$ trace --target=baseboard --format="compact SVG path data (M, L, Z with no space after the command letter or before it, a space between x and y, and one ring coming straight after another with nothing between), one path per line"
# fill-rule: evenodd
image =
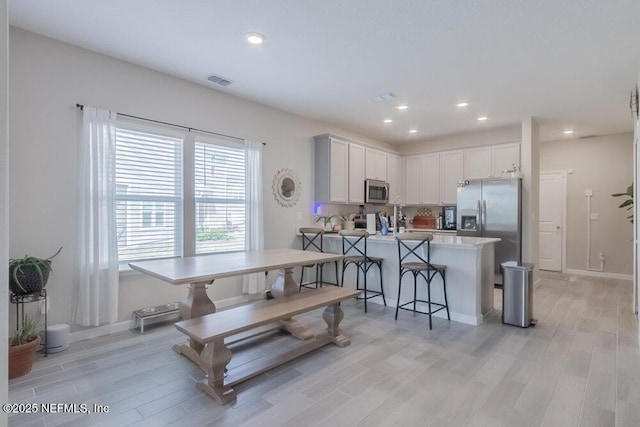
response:
M567 274L587 276L595 277L616 279L625 280L632 280L632 275L615 273L603 272L586 270L572 269L566 269L565 273Z
M488 312L483 316L473 316L454 312L450 310L450 317L452 321L476 326L481 324L493 313L493 309ZM433 314L433 317L437 317L447 319L446 311L439 311ZM417 303L417 309L421 311L428 311L428 305L424 303ZM369 300L369 303L374 303L379 305L383 305L381 297L376 297ZM387 300L387 306L395 308L396 306L396 301ZM399 314L403 314L401 310Z
M135 320L129 320L118 322L112 324L95 327L92 327L70 333L70 343L108 335L132 329L135 327ZM242 295L221 300L217 300L215 303L217 308L222 308L240 304L249 301L252 297L249 295Z

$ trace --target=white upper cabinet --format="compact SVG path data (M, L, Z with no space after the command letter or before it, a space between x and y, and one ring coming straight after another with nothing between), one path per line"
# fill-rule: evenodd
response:
M423 188L422 204L433 205L439 204L441 199L440 197L442 173L440 158L440 154L434 153L436 154L428 154L424 156L423 176L421 184Z
M514 164L520 166L520 143L510 143L476 148L464 149L464 179L474 179L494 177L502 177L502 170L512 170Z
M325 203L348 203L348 177L349 143L329 136L320 136L315 138L315 193L314 198L316 202Z
M492 176L497 177L502 176L502 171L513 169L513 165L520 166L520 143L512 143L510 144L505 144L497 145L492 147L493 161L493 172Z
M350 143L349 148L348 189L348 201L351 203L364 203L365 195L364 189L365 177L365 147Z
M382 151L370 148L365 148L365 159L366 163L365 170L366 178L384 181L388 181L387 158L387 153Z
M490 177L493 169L492 160L492 152L491 147L479 147L481 148L464 149L464 179L474 179Z
M422 187L424 164L424 156L411 156L405 158L405 203L410 205L421 204L423 198Z
M440 153L440 195L439 204L453 204L457 203L457 185L460 180L463 180L463 150L457 150L455 151L449 151Z
M440 167L439 154L432 154L413 156L405 158L405 204L411 205L440 204Z
M389 203L394 204L397 200L402 199L403 190L402 167L402 158L399 156L391 154L387 154L387 180L389 184Z

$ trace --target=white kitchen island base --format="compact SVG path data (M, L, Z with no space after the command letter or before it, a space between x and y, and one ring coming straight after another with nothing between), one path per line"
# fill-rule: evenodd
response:
M500 239L450 236L446 235L435 235L431 245L431 263L446 265L447 296L451 320L467 324L480 325L493 311L494 285L494 257L495 243ZM382 272L386 303L394 308L397 304L399 268L397 240L391 235L384 236L377 235L368 238L368 255L383 258ZM413 277L405 274L400 304L413 300ZM325 250L338 253L342 250L341 236L325 235L326 243ZM441 279L437 275L431 286L432 302L443 302ZM347 269L343 286L355 288L355 270ZM418 281L418 299L426 299L426 283L419 276ZM368 279L375 289L378 282L377 269L370 269ZM446 318L446 311L440 311L433 316ZM382 304L381 296L368 301ZM413 314L404 311L400 311L399 318ZM426 304L418 304L418 308L422 310L426 309ZM324 274L329 275L328 269Z

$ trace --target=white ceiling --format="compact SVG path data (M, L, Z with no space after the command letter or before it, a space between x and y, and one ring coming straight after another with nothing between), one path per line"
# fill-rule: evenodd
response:
M320 0L161 0L9 0L9 18L12 25L294 113L327 122L384 141L396 143L429 139L444 135L519 124L523 117L533 116L541 125L542 140L561 139L564 128L575 128L575 136L624 132L633 130L628 97L637 80L640 61L640 0ZM374 102L373 97L391 91L410 106L405 112L394 109L394 102ZM267 36L262 46L247 45L243 35L254 30ZM224 88L206 81L214 73L235 82ZM455 104L466 99L472 104L465 110L456 109ZM490 117L485 123L476 121L478 114ZM392 118L395 123L384 125L383 118ZM414 136L407 132L412 126L419 130Z

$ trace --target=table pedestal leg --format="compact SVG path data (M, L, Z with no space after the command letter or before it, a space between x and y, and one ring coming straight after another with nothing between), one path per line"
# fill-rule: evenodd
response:
M332 341L334 343L340 347L345 347L351 344L350 340L340 333L339 326L344 317L344 314L340 307L339 303L327 306L323 313L322 317L328 325L326 334Z
M293 277L293 267L279 270L278 276L271 289L272 295L276 298L280 298L297 294L299 293L299 287ZM280 321L281 327L295 337L304 340L314 337L314 334L308 329L294 319L291 318Z
M224 339L218 339L206 344L200 356L201 366L205 368L208 375L206 379L198 383L197 387L206 393L219 403L223 405L235 399L236 397L235 392L232 387L224 385L224 378L225 368L232 358L232 352L224 345Z
M282 269L279 272L275 282L273 284L271 290L272 294L275 298L279 298L294 295L299 293L299 287L298 285L293 277L293 267Z
M204 283L194 283L189 285L189 292L187 297L181 302L180 313L183 320L186 320L212 313L216 311L215 305L208 296L206 292L206 285L211 283L208 282ZM176 344L172 347L177 353L182 354L198 365L200 364L200 355L203 350L204 346L196 341L189 339L187 344Z

